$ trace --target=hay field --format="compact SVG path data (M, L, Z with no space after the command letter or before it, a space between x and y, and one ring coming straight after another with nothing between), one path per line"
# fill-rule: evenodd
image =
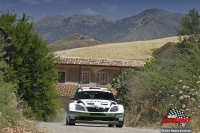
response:
M55 55L59 56L74 57L96 58L118 59L127 60L136 60L145 62L147 59L151 57L152 53L152 49L159 48L169 42L178 42L178 36L174 36L176 37L171 37L159 39L142 41L127 42L119 43L111 43L100 45L87 47L77 48L72 49L68 50L59 51L55 52Z

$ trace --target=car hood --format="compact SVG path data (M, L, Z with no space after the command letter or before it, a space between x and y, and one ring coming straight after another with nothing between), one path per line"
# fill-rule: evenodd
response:
M92 99L82 99L80 100L82 104L83 103L86 107L104 107L104 108L108 107L108 109L111 105L115 104L114 105L118 104L114 101L110 100L106 100Z

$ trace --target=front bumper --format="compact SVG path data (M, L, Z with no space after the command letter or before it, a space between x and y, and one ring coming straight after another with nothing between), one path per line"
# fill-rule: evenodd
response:
M86 123L103 124L118 124L123 125L124 121L124 113L120 113L106 112L79 112L71 111L70 110L69 115L70 120L75 122L76 123Z

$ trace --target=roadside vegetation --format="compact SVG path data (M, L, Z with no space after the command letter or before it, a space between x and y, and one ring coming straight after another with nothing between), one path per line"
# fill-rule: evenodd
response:
M2 55L1 57L0 64L1 71L0 72L1 79L0 92L0 130L7 126L11 127L25 118L31 120L33 119L39 121L51 121L55 119L59 115L60 107L60 102L58 93L56 89L56 85L58 77L57 72L55 65L57 61L54 55L47 46L47 44L38 34L34 32L33 27L33 23L30 22L29 17L24 14L20 19L17 15L9 12L0 12L0 26L5 32L7 38L2 38L1 44L2 50L0 51L4 51L4 48L9 45L3 45L9 38L10 44L14 46L16 50L16 52L10 54L9 60L6 64Z
M16 98L14 92L15 90L16 92L16 85L10 82L6 82L5 79L5 71L7 67L8 67L3 59L3 54L4 56L5 52L1 52L0 55L0 70L1 68L0 75L0 108L0 129L2 129L4 127L8 126L8 123L14 124L17 120L21 118L21 116L20 112L16 111L16 105L15 107Z
M200 122L200 68L199 70L200 62L200 17L196 9L192 9L182 20L179 27L179 31L180 43L177 47L173 52L173 58L163 59L159 62L154 54L152 57L143 68L133 69L127 70L122 73L114 78L112 85L119 92L117 96L125 106L126 112L126 116L125 120L127 126L134 126L155 128L166 127L178 127L178 125L170 124L164 124L161 126L162 119L166 116L169 109L171 108L175 108L184 112L186 116L191 116L191 122L186 126L198 131L200 130L199 124ZM188 37L182 37L186 35Z

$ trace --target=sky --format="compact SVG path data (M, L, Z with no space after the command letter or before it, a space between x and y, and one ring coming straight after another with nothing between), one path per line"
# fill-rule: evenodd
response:
M47 16L53 16L60 15L66 18L72 16L76 14L95 15L99 15L99 14L109 18L113 20L117 20L133 16L138 14L145 10L155 8L164 10L171 13L182 13L187 14L190 10L195 8L200 14L200 0L0 0L0 11L6 12L7 11L17 14L19 18L23 13L31 17L33 22L37 21Z

